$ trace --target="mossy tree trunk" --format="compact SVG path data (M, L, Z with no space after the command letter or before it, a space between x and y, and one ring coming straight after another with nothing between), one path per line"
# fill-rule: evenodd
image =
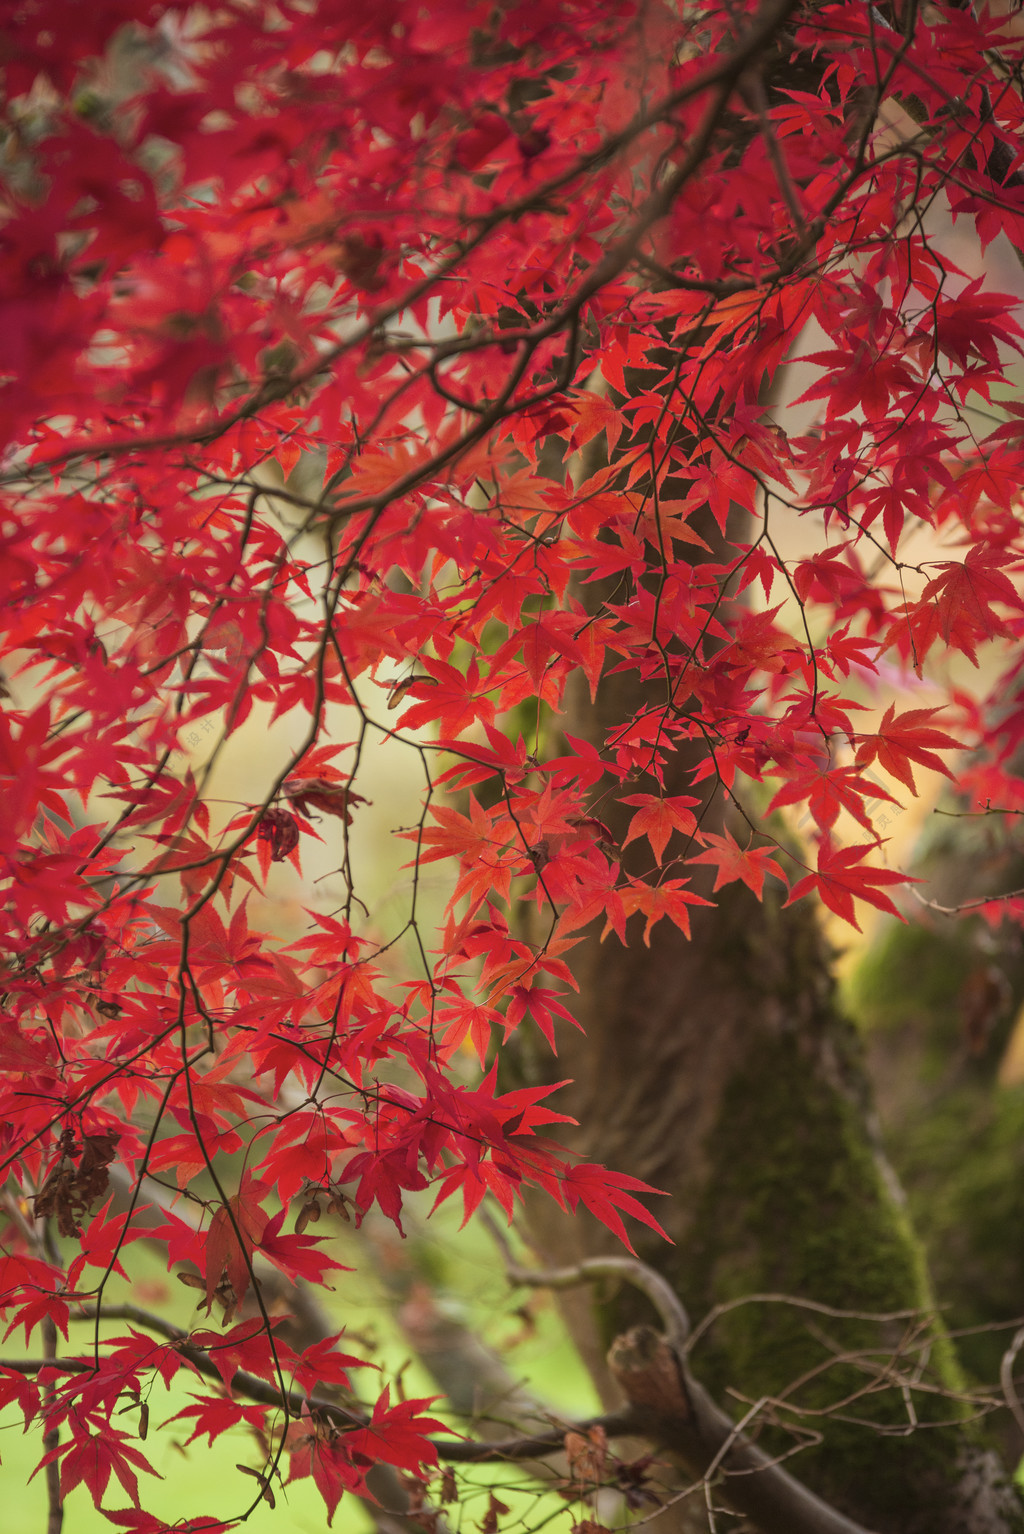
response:
M859 1036L837 1004L830 952L811 904L784 909L768 891L762 904L741 884L720 891L714 909L694 908L689 942L665 919L654 928L647 948L632 930L628 947L590 935L575 952L576 1016L584 1031L562 1030L556 1061L520 1035L517 1066L526 1079L571 1080L558 1105L580 1123L564 1137L574 1150L665 1191L653 1208L675 1244L669 1246L636 1222L629 1232L640 1256L670 1281L696 1324L718 1306L759 1294L790 1297L861 1318L830 1315L773 1299L733 1306L704 1335L692 1357L694 1372L740 1420L755 1402L767 1403L752 1423L764 1446L783 1454L807 1442L788 1467L843 1512L883 1534L1022 1534L1021 1504L966 1400L957 1357L936 1316L928 1274L897 1180L883 1155ZM653 1320L634 1291L563 1295L568 1324L609 1405L617 1398L605 1357L610 1342L630 1324ZM562 730L603 748L608 732L656 699L629 695L630 681L613 672L603 678L595 706L578 678L566 701ZM540 1199L529 1206L532 1238L546 1263L562 1264L615 1250L614 1237L582 1212L571 1219ZM819 89L820 61L782 46L763 66L768 97L792 88ZM679 754L667 772L666 793L690 793L696 756ZM632 810L604 799L594 807L621 847ZM717 791L700 818L704 830L722 830L730 809ZM619 588L592 582L582 594L591 609L623 599ZM679 1527L707 1527L690 1502L671 1511ZM711 558L722 545L710 515L699 526ZM666 481L662 498L684 497L690 486ZM627 375L626 388L649 389L650 374ZM623 851L627 869L639 858L636 842ZM667 339L662 374L671 376L672 347ZM741 817L731 827L743 839L750 830ZM710 879L693 887L710 895Z
M691 942L665 921L653 929L650 947L588 937L576 952L577 1014L586 1034L563 1031L556 1062L532 1053L521 1062L527 1074L573 1079L559 1106L580 1122L566 1140L584 1155L647 1181L670 1195L653 1207L675 1243L670 1246L636 1223L630 1232L640 1256L669 1279L697 1323L716 1305L763 1293L798 1297L832 1309L901 1317L852 1321L770 1300L737 1306L718 1320L692 1356L695 1374L740 1418L753 1401L776 1401L759 1413L763 1445L785 1453L796 1441L790 1428L819 1436L788 1467L844 1512L883 1534L1000 1534L1022 1527L1017 1497L957 1395L963 1387L953 1350L934 1317L929 1283L898 1186L879 1149L859 1038L837 1006L830 962L814 909L807 903L785 910L768 895L762 905L740 884L721 890L715 909L695 909ZM643 1301L624 1291L571 1298L565 1313L578 1345L610 1402L615 1391L603 1357L613 1336L640 1319ZM539 1205L531 1210L532 1235L545 1260L561 1263L613 1250L614 1240L596 1222ZM612 676L593 709L583 695L571 698L565 730L600 741L607 720L631 713ZM630 810L606 804L598 811L621 840ZM703 824L712 830L725 819L719 794ZM680 760L669 793L690 786Z
M1024 1310L1024 953L1018 923L991 924L976 915L951 915L926 907L912 926L886 922L856 969L849 987L851 1007L863 1031L886 1143L907 1193L912 1216L927 1250L936 1292L952 1325L969 1330L961 1345L963 1361L975 1379L994 1380L1009 1336L1006 1326ZM925 881L919 891L934 904L950 907L1021 888L1024 864L1013 828L999 817L938 814L928 822L912 870ZM1020 1456L1021 1435L1007 1413L1003 1421L1009 1453Z

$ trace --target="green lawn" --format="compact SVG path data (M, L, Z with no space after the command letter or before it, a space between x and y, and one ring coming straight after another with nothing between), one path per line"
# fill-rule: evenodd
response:
M150 1429L145 1451L164 1482L140 1476L141 1500L171 1523L194 1515L240 1516L258 1491L257 1482L237 1469L239 1464L260 1468L259 1450L245 1428L229 1432L208 1447L204 1438L185 1448L184 1441L192 1427L179 1423L160 1431L160 1424L190 1403L190 1392L210 1388L182 1369L169 1390L157 1379L149 1397ZM434 1283L491 1345L501 1348L523 1328L515 1313L524 1292L513 1295L502 1277L487 1234L471 1227L460 1233L444 1210L430 1221L418 1243ZM506 1361L512 1373L530 1381L532 1390L568 1416L597 1410L591 1384L563 1334L552 1305L538 1310L536 1331L518 1342ZM46 1514L44 1477L28 1481L41 1452L37 1437L25 1434L19 1411L0 1412L0 1480L5 1534L45 1534ZM407 1362L409 1352L389 1313L380 1288L365 1271L366 1251L359 1258L360 1273L337 1273L335 1291L324 1296L340 1326L374 1344L373 1360L392 1370ZM565 1504L551 1493L536 1492L518 1471L497 1467L478 1471L472 1478L481 1489L449 1512L453 1526L471 1527L483 1518L491 1485L511 1510L501 1529L544 1524ZM208 1323L192 1306L196 1294L168 1277L159 1256L139 1244L130 1252L136 1283L132 1291L120 1280L112 1280L105 1297L112 1302L128 1298L185 1326ZM326 1527L325 1508L310 1479L275 1489L276 1510L262 1503L243 1525L249 1534L321 1534ZM67 1499L63 1534L109 1534L113 1527L94 1506L90 1494L78 1487ZM370 1522L357 1499L347 1498L340 1507L333 1526L343 1534L363 1534ZM413 1359L403 1373L402 1384L407 1395L431 1395L431 1380ZM15 1357L37 1349L12 1336L0 1351L0 1356ZM105 1501L112 1508L128 1506L128 1499L113 1480ZM86 1327L72 1325L70 1352L87 1347ZM331 1253L343 1262L350 1237L342 1230ZM124 1322L111 1322L105 1335L125 1331ZM359 1342L345 1350L362 1354Z

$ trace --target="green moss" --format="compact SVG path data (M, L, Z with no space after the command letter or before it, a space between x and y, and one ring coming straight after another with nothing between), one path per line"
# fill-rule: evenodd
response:
M936 1291L956 1328L981 1328L1019 1315L1024 1284L1024 1089L985 1090L969 1080L893 1128L891 1139L896 1166L907 1187L912 1216L926 1246ZM971 1375L982 1382L996 1379L1008 1333L982 1331L963 1337L959 1350Z
M894 1030L927 1017L935 1044L955 1042L961 1027L958 1000L962 987L979 959L966 924L940 933L920 923L904 924L893 921L865 954L847 985L847 998L852 1014L868 1029Z
M764 1014L751 1019L743 1054L723 1092L714 1128L701 1147L700 1200L672 1257L651 1247L650 1255L698 1320L716 1305L760 1293L798 1296L840 1310L879 1315L908 1310L912 1316L887 1322L827 1317L781 1303L744 1303L720 1319L693 1356L694 1370L721 1403L734 1402L737 1416L760 1397L785 1401L775 1420L822 1439L801 1453L794 1469L827 1499L886 1534L927 1534L947 1529L965 1452L980 1442L966 1408L948 1396L964 1383L952 1346L937 1316L922 1257L902 1205L895 1200L865 1127L867 1099L860 1037L838 1012L815 925L765 903L752 923L741 904L723 901L708 949L709 962L723 965ZM617 1295L604 1308L602 1319L607 1338L640 1317L631 1301ZM922 1366L910 1413L905 1392L883 1374L902 1349L907 1376ZM775 1452L794 1448L792 1434L768 1426L761 1441Z
M667 1271L697 1319L717 1303L765 1292L808 1298L837 1309L881 1313L912 1309L927 1318L884 1322L825 1317L782 1303L745 1303L721 1318L693 1356L694 1371L724 1404L737 1389L746 1403L767 1396L787 1403L776 1419L822 1435L822 1443L801 1453L796 1472L828 1498L885 1529L918 1529L923 1497L944 1510L957 1477L957 1455L974 1436L963 1407L927 1388L961 1389L962 1382L951 1346L936 1320L920 1253L901 1209L893 1202L865 1134L858 1108L815 1069L795 1038L761 1042L726 1091L717 1128L708 1147L713 1168L691 1242L677 1250L675 1272ZM913 1394L917 1421L948 1424L911 1433L905 1394L879 1378L885 1363L923 1333L927 1339L922 1376L923 1389ZM792 1435L769 1428L761 1440L776 1451L793 1448ZM907 1522L909 1496L916 1517Z
M893 925L863 958L850 981L847 998L865 1033L876 1074L887 1148L906 1193L913 1225L924 1244L934 1287L949 1325L956 1330L982 1328L1019 1315L1024 1287L1024 1091L999 1087L996 1075L1024 993L1024 954L1016 931L993 932L978 921L967 920L933 927ZM1004 977L1007 995L980 1043L969 1039L963 998L965 982L989 964ZM997 1379L1006 1333L976 1331L957 1345L969 1376L988 1385Z

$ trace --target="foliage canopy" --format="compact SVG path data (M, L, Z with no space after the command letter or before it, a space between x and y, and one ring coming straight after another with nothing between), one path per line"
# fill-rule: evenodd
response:
M998 239L1024 251L1021 29L999 6L558 0L520 3L186 0L23 0L4 9L0 252L3 612L0 1150L8 1181L0 1286L11 1333L63 1332L154 1234L221 1330L159 1337L136 1327L59 1365L0 1367L0 1397L45 1428L64 1492L83 1481L116 1526L153 1534L167 1526L145 1484L146 1448L123 1406L183 1370L262 1382L263 1392L201 1383L196 1435L249 1423L275 1464L314 1478L330 1513L378 1460L426 1476L453 1444L426 1404L388 1392L326 1418L307 1404L314 1386L348 1387L349 1345L293 1351L272 1325L255 1266L321 1286L338 1266L313 1228L326 1209L358 1221L374 1206L400 1227L406 1193L429 1187L471 1215L488 1194L510 1215L527 1185L627 1236L626 1216L658 1228L643 1186L615 1169L577 1163L555 1140L557 1094L501 1082L500 1043L528 1020L552 1046L572 1018L571 949L598 918L610 943L646 940L733 881L823 903L856 927L865 904L892 913L907 876L885 859L884 816L925 770L947 774L972 806L1021 813L1024 407L1015 394L1021 303L985 280L983 253ZM348 833L368 801L365 756L374 736L415 757L423 792L404 837L413 871L404 922L386 932L365 921ZM261 899L274 864L300 861L317 837L331 846L345 896L313 904L297 941L262 930ZM226 804L209 786L228 738L287 718L296 746L256 803ZM635 679L635 705L594 743L551 736L566 688L615 670ZM452 872L448 906L432 931L418 872L436 861ZM810 851L781 843L756 808L807 816ZM977 243L977 275L958 267L941 232L947 215ZM143 1175L184 1197L144 1225ZM622 847L602 819L610 796L634 810ZM798 358L810 382L794 407L779 392ZM116 1162L137 1192L115 1208L108 1178ZM231 1527L245 1492L193 1528ZM679 752L692 762L685 794L665 785ZM713 830L708 809L733 804L730 826Z

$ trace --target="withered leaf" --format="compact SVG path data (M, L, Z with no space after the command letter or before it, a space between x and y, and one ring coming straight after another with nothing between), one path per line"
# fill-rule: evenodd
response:
M300 813L308 813L310 809L318 810L322 813L343 819L346 826L352 823L352 806L371 802L350 788L349 784L333 782L322 778L291 779L284 784L284 793Z
M580 1486L597 1485L604 1479L607 1461L607 1437L603 1428L594 1425L585 1435L575 1431L566 1432L564 1445L572 1480Z
M269 841L271 845L271 861L276 862L283 861L298 844L300 835L299 825L294 816L280 807L271 806L264 813L257 827L257 835L259 839Z
M106 1192L109 1182L108 1168L116 1152L118 1136L108 1133L97 1135L84 1135L78 1165L72 1157L79 1150L65 1137L65 1149L34 1200L34 1214L40 1218L56 1217L60 1235L69 1237L81 1235L80 1221L94 1202Z

